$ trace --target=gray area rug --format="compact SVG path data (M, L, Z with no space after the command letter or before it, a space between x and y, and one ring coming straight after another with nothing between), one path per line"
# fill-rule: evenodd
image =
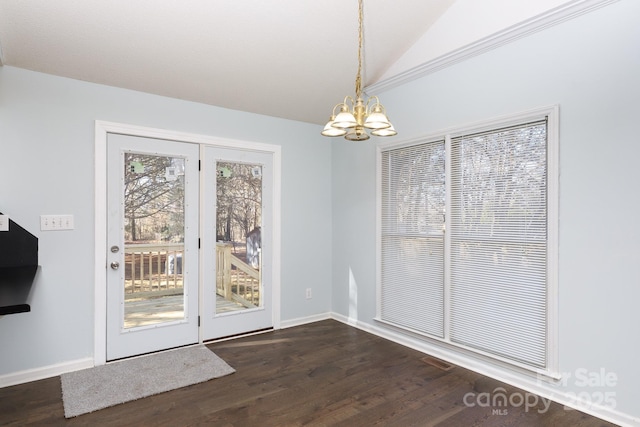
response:
M61 375L62 393L65 417L69 418L119 404L197 383L224 376L236 371L204 345L198 345L119 361L96 367L68 373Z

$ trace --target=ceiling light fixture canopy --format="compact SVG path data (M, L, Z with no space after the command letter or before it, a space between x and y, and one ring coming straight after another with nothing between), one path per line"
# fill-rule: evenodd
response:
M328 122L320 134L330 137L344 136L349 141L362 141L370 138L367 129L373 136L392 136L398 134L387 117L385 108L380 102L377 96L369 97L366 102L362 99L361 76L362 70L363 30L363 0L358 0L359 17L358 44L358 69L355 84L355 91L356 99L348 95L344 99L342 103L336 105Z

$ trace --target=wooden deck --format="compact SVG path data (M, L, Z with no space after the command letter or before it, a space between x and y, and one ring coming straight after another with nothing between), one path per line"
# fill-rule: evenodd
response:
M168 295L159 297L131 300L125 301L125 315L124 324L125 328L130 328L184 319L183 295Z
M183 282L182 270L183 254L183 244L152 243L131 245L125 249L125 279L124 283L125 299L125 314L124 325L126 329L180 320L184 318L184 310L182 294ZM246 254L233 254L233 244L218 242L216 246L216 313L221 314L261 306L261 280L260 271L245 262Z
M125 328L130 328L168 322L182 319L184 316L183 295L162 295L164 296L143 298L127 300L125 304ZM218 314L242 310L246 308L238 302L226 300L220 296L216 294L216 311Z
M229 301L225 299L219 295L216 295L216 313L219 314L235 311L245 310L247 307L238 302L234 301Z

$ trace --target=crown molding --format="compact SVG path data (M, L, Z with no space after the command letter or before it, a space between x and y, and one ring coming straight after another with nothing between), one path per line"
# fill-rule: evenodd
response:
M412 81L450 66L548 28L560 23L567 21L597 9L616 2L620 0L574 0L567 3L481 39L476 42L469 44L400 73L365 87L365 93L379 93Z

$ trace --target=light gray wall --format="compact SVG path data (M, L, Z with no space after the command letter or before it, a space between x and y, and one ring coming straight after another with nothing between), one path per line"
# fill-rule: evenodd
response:
M31 296L32 312L0 317L0 375L93 356L93 278L94 236L93 187L94 119L282 145L282 248L282 320L288 320L333 311L377 327L375 316L375 150L372 143L351 143L319 137L317 126L265 117L50 76L6 66L0 68L0 209L40 238L40 270ZM634 126L640 116L640 1L624 0L389 91L380 95L403 139L470 122L556 103L560 105L560 370L566 372L605 369L618 375L616 391L617 410L640 417L638 385L640 374L637 364L640 284L640 226L634 215L640 208L638 192L640 147ZM70 232L39 232L39 214L74 213L76 229ZM313 287L314 299L305 301L304 288Z
M619 377L615 388L616 410L639 417L640 337L636 330L640 322L640 223L636 217L640 207L640 166L640 142L636 128L640 117L640 1L623 0L432 74L379 95L400 134L395 139L403 139L477 121L558 103L560 108L559 329L560 338L559 359L561 372L573 373L582 368L594 373L603 368ZM382 327L373 320L375 313L375 187L374 146L369 143L352 144L345 142L333 145L333 310L373 326ZM578 387L571 378L563 390L577 392L594 391ZM354 289L354 281L357 285L357 301L353 301Z
M0 210L38 237L40 270L30 296L31 312L0 317L0 375L40 368L93 356L94 340L94 120L102 120L221 137L280 145L282 149L282 299L281 319L285 321L330 311L331 249L331 146L320 134L320 126L256 115L62 78L6 66L0 68ZM74 214L75 231L40 232L40 214ZM305 290L310 286L313 291L313 299L305 300Z

